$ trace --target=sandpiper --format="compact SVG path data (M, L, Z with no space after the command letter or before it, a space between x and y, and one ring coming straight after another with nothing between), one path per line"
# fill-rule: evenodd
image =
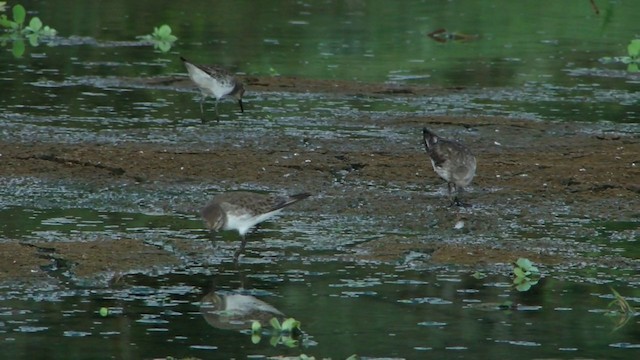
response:
M204 118L203 104L207 96L211 96L216 99L215 106L216 117L219 121L218 106L218 101L225 96L232 96L236 98L240 107L242 113L243 109L242 97L245 91L243 84L239 81L230 73L226 70L217 66L196 65L181 56L180 58L183 62L188 70L189 76L201 91L202 97L200 103L202 117Z
M427 128L423 128L423 139L426 150L431 160L432 165L435 172L448 183L448 190L449 196L452 201L451 205L456 205L460 206L465 205L458 200L458 189L461 189L470 184L475 174L476 168L476 158L467 147L458 142L444 139L431 132Z
M293 204L310 196L309 192L288 196L281 196L269 194L264 194L248 192L232 192L215 196L212 201L201 210L201 215L205 221L209 229L214 231L223 230L237 230L242 238L242 242L239 249L234 253L234 262L237 262L238 257L243 251L246 244L246 235L249 230L256 225L281 212L283 208Z

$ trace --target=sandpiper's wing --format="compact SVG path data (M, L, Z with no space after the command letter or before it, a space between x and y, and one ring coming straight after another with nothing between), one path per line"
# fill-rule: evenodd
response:
M310 196L310 193L300 193L295 195L287 196L271 196L269 199L270 204L269 205L269 212L276 211L283 208L293 204Z
M180 57L187 69L192 80L201 88L207 89L213 92L216 97L221 97L225 94L227 94L232 91L236 86L237 82L234 76L227 70L219 66L211 65L212 66L194 64L183 57ZM219 93L211 89L220 89Z

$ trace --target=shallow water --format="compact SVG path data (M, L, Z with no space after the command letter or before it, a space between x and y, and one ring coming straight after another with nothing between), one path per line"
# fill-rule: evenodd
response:
M545 199L526 216L506 204L477 204L473 211L460 210L465 228L457 232L434 216L437 205L413 205L425 192L424 187L371 182L344 182L350 170L337 171L333 193L323 192L254 233L238 270L229 260L238 244L236 234L207 234L196 214L205 194L239 188L266 190L259 182L237 184L233 178L223 183L126 186L116 183L98 188L79 179L16 178L3 174L0 158L0 242L51 243L141 240L147 245L176 255L177 262L119 272L106 265L104 272L76 275L80 263L59 260L46 246L38 250L53 281L22 282L9 279L0 287L0 346L9 358L29 358L47 353L52 358L151 358L160 357L237 358L303 354L340 359L355 354L365 357L436 358L574 357L627 359L638 353L637 320L604 315L616 289L633 306L638 305L638 216L623 219L615 213L587 217L561 199ZM603 64L602 57L625 55L626 46L637 30L638 3L610 0L597 16L587 1L574 4L552 1L523 4L506 1L487 3L467 0L443 2L407 1L400 3L344 1L320 3L261 1L259 13L253 1L218 2L118 1L69 4L59 1L26 1L23 5L60 33L52 46L28 47L24 58L16 59L4 50L0 67L0 135L4 141L24 142L117 144L131 142L162 144L172 149L254 145L283 152L283 162L301 156L280 139L295 139L300 149L323 151L307 139L334 140L343 149L386 150L380 143L421 151L414 124L395 124L407 118L443 115L502 116L539 121L586 122L579 131L637 133L640 79L621 64ZM221 63L243 75L262 77L272 75L368 82L435 89L429 96L248 90L243 115L230 100L220 103L222 122L201 124L195 89L137 81L141 78L186 76L179 55L204 63ZM431 253L411 248L400 260L389 263L357 255L366 242L395 237L424 241L478 244L489 249L498 241L511 241L526 247L544 246L565 254L575 250L584 261L542 266L543 279L529 291L520 293L512 287L512 265L503 263L473 266L433 264ZM273 343L266 332L255 345L245 323L242 332L223 321L202 316L203 299L211 290L221 296L233 294L252 296L301 321L303 333L296 348ZM135 40L163 23L169 23L180 40L167 55ZM426 35L439 28L476 37L467 41L438 42ZM365 193L402 209L388 214L369 208L356 194ZM518 137L504 137L500 146L522 147ZM477 129L461 129L454 135L479 138ZM589 257L615 259L596 268ZM473 195L496 192L499 188L476 190ZM445 195L443 188L433 188L433 197ZM614 263L622 253L630 263ZM476 280L475 271L488 275Z

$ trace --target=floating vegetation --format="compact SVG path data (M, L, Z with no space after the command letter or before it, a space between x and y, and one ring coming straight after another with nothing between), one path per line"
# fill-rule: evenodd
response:
M172 48L173 44L178 38L172 34L172 28L168 25L164 24L159 27L154 27L153 33L148 35L138 36L137 38L141 40L150 42L154 47L156 49L164 53L168 52Z
M616 331L626 325L630 319L636 315L636 309L632 307L624 297L618 293L615 289L611 288L611 290L615 298L614 300L610 302L608 306L609 308L616 307L616 309L609 310L605 314L608 316L616 318L616 323L613 331Z
M272 332L267 334L271 336L270 343L273 346L277 346L278 344L282 344L287 347L297 347L299 343L298 339L301 333L300 325L301 325L300 321L293 318L287 318L281 323L277 318L273 317L269 322L273 329ZM260 342L263 335L261 321L254 320L251 325L251 333L252 341L255 345Z
M540 278L540 274L538 268L534 266L532 262L525 258L519 258L516 262L512 272L515 276L513 283L518 291L524 292L529 290L533 286L537 284Z
M5 46L8 42L12 42L12 52L15 57L22 57L25 51L25 40L26 38L31 46L38 46L41 41L55 37L57 33L55 29L43 24L41 20L37 17L31 18L27 26L25 26L26 16L26 10L23 5L18 4L12 7L12 19L8 18L6 14L0 15L0 27L5 28L5 34L0 35L0 45ZM0 2L0 12L6 11L6 2Z
M630 41L627 47L628 56L612 57L605 57L599 60L605 64L616 63L620 63L627 64L627 72L640 72L640 39L634 39Z

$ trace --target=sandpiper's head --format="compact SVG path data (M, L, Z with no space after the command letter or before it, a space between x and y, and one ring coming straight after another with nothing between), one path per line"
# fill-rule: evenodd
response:
M431 148L438 140L438 136L436 135L425 127L423 129L423 141L425 145L427 152L429 152Z
M221 229L225 225L226 217L219 205L214 202L211 202L200 211L202 217L205 221L209 229L216 231Z

